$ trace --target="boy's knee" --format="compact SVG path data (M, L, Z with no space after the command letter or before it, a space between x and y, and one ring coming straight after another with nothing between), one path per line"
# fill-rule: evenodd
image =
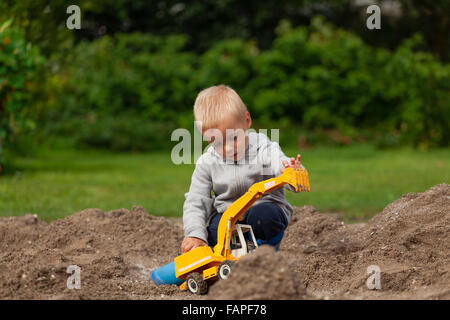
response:
M263 203L251 208L247 215L246 222L251 225L256 237L261 238L266 240L271 238L277 235L287 227L287 219L282 209L277 205L273 203Z

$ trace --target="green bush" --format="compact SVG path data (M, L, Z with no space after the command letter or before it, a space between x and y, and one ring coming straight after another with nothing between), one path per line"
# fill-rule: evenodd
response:
M30 88L37 71L38 66L41 64L42 60L37 49L25 40L21 30L11 26L12 19L1 24L0 29L0 173L1 167L4 162L4 152L5 148L11 148L17 140L18 135L29 129L33 129L34 125L30 118L30 109L28 105L30 101Z
M198 58L198 72L194 74L195 80L198 90L214 85L222 83L229 85L239 93L244 101L251 101L252 97L248 84L254 76L253 60L258 56L259 51L255 43L251 42L245 42L240 39L232 39L219 42Z
M369 127L372 140L379 138L380 146L403 143L427 147L448 145L450 108L448 94L450 87L450 72L449 65L443 65L430 55L413 50L419 42L417 38L408 40L393 52L381 49L375 49L366 45L357 37L345 31L323 23L322 19L315 18L310 28L302 27L291 29L286 27L275 41L272 48L260 54L254 61L254 75L249 84L253 93L250 105L259 119L282 119L303 125L308 130L336 130L355 138L363 131L366 135Z
M151 150L160 145L163 138L170 142L170 131L166 128L171 128L185 117L187 107L195 97L195 89L192 76L194 57L191 53L181 52L186 39L181 36L160 37L141 34L123 34L113 38L106 36L91 43L84 42L75 47L67 60L71 63L65 66L50 79L46 91L54 98L49 100L45 114L47 128L53 133L70 135L82 144L121 150L125 148L125 142L130 143L128 149Z
M182 36L157 36L145 34L120 34L78 44L66 59L71 64L63 65L46 81L45 90L48 98L43 101L44 128L50 132L72 137L78 144L122 150L126 149L149 150L162 147L170 141L170 131L177 126L192 129L192 106L197 92L210 85L224 83L236 89L250 109L256 127L277 128L294 131L286 136L301 136L305 143L321 143L348 144L369 139L381 147L408 144L423 148L448 145L450 114L448 94L450 87L450 66L441 63L429 54L416 51L421 37L411 38L392 51L370 47L355 35L326 23L320 18L316 18L309 27L292 28L284 21L277 30L278 35L270 49L261 52L255 43L234 39L220 41L203 54L197 55L185 49L186 38Z
M378 81L384 85L377 88L379 96L384 96L387 102L385 110L394 110L382 123L388 132L400 137L399 143L411 144L417 147L448 146L450 139L450 101L449 97L450 87L450 65L444 65L438 62L434 57L427 53L413 51L414 47L420 43L420 36L407 40L396 50L391 54L385 53L382 59L383 67L378 75Z
M117 151L125 151L129 150L136 151L151 151L170 148L169 142L171 133L175 128L174 124L167 122L153 122L134 115L129 115L117 117L106 115L95 120L92 116L90 121L80 121L76 138L76 142L82 146L104 148Z

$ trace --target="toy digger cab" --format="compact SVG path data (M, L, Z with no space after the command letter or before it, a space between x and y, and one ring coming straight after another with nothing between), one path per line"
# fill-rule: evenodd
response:
M180 286L180 290L188 290L192 293L197 294L204 294L208 291L209 282L218 279L227 279L231 272L234 262L240 258L258 247L251 225L236 223L242 220L242 216L252 205L257 199L261 198L264 193L270 192L286 184L290 184L297 192L310 192L309 180L307 171L303 167L299 169L287 168L281 176L256 183L252 185L246 193L230 205L222 215L218 228L217 237L217 244L212 248L208 246L198 247L175 258L174 262L176 278L185 280Z
M258 247L258 245L252 229L251 225L243 224L236 224L232 232L231 242L230 247L232 256L237 259L240 257L245 255Z

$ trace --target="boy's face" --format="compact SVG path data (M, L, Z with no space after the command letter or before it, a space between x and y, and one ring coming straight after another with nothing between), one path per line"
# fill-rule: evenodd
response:
M203 136L215 150L219 154L225 159L228 160L238 161L244 156L248 143L248 136L247 131L251 125L251 118L249 112L246 111L245 118L238 121L233 116L227 117L224 121L214 128L202 130Z

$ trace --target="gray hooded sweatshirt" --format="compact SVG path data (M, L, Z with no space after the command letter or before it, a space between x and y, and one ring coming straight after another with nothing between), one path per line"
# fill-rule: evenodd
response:
M289 158L285 156L277 142L273 142L263 133L248 132L248 146L243 157L237 162L226 160L210 146L197 161L193 174L189 191L185 195L185 200L183 208L183 220L185 237L194 237L199 238L207 242L207 225L210 219L217 212L221 214L236 200L246 192L254 183L281 175L280 170L283 166L281 161L285 160L289 162ZM265 202L275 202L281 207L289 222L294 208L285 199L284 188L278 188L270 193L265 195L256 201L254 205ZM285 188L294 191L291 186L285 184Z

